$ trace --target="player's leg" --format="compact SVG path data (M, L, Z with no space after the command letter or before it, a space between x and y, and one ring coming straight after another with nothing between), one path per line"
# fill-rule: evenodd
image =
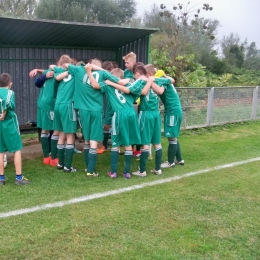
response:
M22 161L21 150L17 150L19 151L14 152L14 162L16 174L16 178L15 183L17 185L23 185L31 183L22 175Z
M123 173L125 178L127 179L131 178L130 172L132 159L133 155L132 147L130 144L129 146L125 146L124 161L124 173Z
M178 139L177 141L177 145L176 160L176 164L183 165L184 165L184 161L182 156L180 144Z
M119 125L120 111L118 117L118 112L115 112L112 118L112 126L111 124L112 129L111 134L111 140L112 146L110 156L110 171L106 174L111 178L116 178L117 176L117 171L119 155L120 143L121 142L119 129Z
M151 170L151 172L157 175L161 175L162 173L161 169L162 159L162 148L161 144L156 144L154 145L155 151L155 168Z
M140 132L139 128L137 115L133 108L132 110L122 113L121 117L121 119L123 114L124 116L124 121L121 123L120 128L120 132L121 132L124 139L125 148L124 169L124 177L128 179L131 177L130 172L131 165L133 152L131 144L136 144L140 145L142 143L141 141Z
M65 161L64 172L75 172L77 171L76 168L72 167L72 161L74 153L74 148L75 134L73 133L68 133L66 134L67 142L65 150Z
M117 176L117 171L119 155L118 149L119 151L119 147L115 146L111 148L110 159L110 165L111 167L110 172L107 173L107 175L111 178L116 178ZM112 142L113 144L113 140L112 138Z
M87 160L88 161L88 165L86 175L88 177L97 177L98 175L99 174L95 172L96 163L97 159L97 149L98 141L92 140L90 140L90 147Z
M88 166L86 176L89 177L93 176L94 177L98 176L98 173L95 172L96 163L97 159L97 150L98 142L101 142L103 138L103 133L102 118L103 116L101 112L95 112L91 111L90 114L90 133L89 137L90 143L90 148L88 156Z
M43 130L43 118L45 114L43 110L42 109L38 107L37 110L37 127L42 129L39 138L42 147L43 155L43 164L49 165L50 161L49 150L49 145L48 141L49 131L45 130ZM46 127L45 125L44 127Z
M49 155L49 143L48 139L49 135L49 131L47 130L42 130L40 140L42 148L43 154L44 160L43 158L43 163L47 165L51 164L50 163L51 157Z
M85 172L87 172L88 166L88 157L90 149L90 111L83 110L79 110L78 113L78 122L81 129L82 134L84 137L84 158L86 166Z
M168 161L162 163L161 167L164 168L168 168L173 167L175 166L174 159L176 155L177 151L177 138L179 135L180 131L181 121L182 117L178 115L167 115L165 116L164 129L164 134L168 139L168 149L167 153L168 157Z
M58 164L58 154L57 147L59 136L59 131L54 131L51 137L51 155L50 166L56 167Z
M41 143L43 152L44 160L43 158L43 163L47 165L50 165L51 158L49 154L49 141L48 139L50 130L53 130L53 111L47 111L41 110L40 117L42 129L41 138Z
M59 113L62 119L62 127L64 134L65 132L67 143L66 141L65 154L65 158L64 171L65 173L76 172L76 168L75 168L71 166L74 153L74 151L75 145L74 147L75 139L75 134L77 131L77 121L76 112L71 102L67 104L64 104L60 105L60 109Z
M57 146L57 150L58 160L59 162L57 166L57 169L60 170L64 169L65 161L65 146L66 136L64 132L60 132L59 135L58 143Z
M4 153L0 153L0 185L5 185L6 181L5 182L4 169Z

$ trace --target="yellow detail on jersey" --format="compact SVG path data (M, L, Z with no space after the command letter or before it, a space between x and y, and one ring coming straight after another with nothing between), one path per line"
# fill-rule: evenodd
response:
M159 78L164 76L165 74L166 73L162 70L157 70L157 71L154 76L155 78Z

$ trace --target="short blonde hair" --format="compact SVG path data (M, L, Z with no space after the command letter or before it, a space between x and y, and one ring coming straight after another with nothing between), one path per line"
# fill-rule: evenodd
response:
M72 63L72 60L69 55L64 54L64 55L61 56L59 60L59 65L61 66L66 63Z
M144 66L147 72L148 73L152 73L154 75L156 72L156 67L155 69L154 65L150 64L148 64Z
M132 61L136 61L136 54L132 52L128 53L127 55L123 56L123 60L126 60L131 59Z
M120 68L116 68L112 70L111 73L113 75L121 79L125 78L124 77L124 74L123 70L120 69Z
M91 64L101 67L102 65L102 61L96 58L94 59L92 59L90 63Z

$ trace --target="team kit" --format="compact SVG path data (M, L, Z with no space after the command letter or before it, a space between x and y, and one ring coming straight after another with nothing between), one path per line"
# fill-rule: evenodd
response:
M107 142L111 135L110 167L106 175L113 179L118 177L118 163L121 150L124 150L124 164L122 176L128 180L133 175L143 177L148 176L146 167L152 145L154 149L154 167L149 172L161 176L163 168L171 168L177 164L184 165L180 145L178 140L182 119L182 109L180 100L174 85L174 79L166 75L162 70L158 70L151 64L145 64L136 61L136 54L131 52L123 57L126 69L124 71L119 68L116 63L108 61L103 62L98 59L92 59L85 63L71 58L67 55L62 55L57 61L55 65L50 65L47 70L39 69L32 70L29 75L33 77L39 72L43 74L34 83L40 90L37 102L37 127L42 129L40 140L43 153L43 164L54 167L65 173L74 173L79 170L72 165L73 156L75 148L75 135L80 127L84 141L84 148L83 153L86 167L85 171L86 177L96 177L100 175L96 170L99 144L103 142L103 149L107 149ZM168 140L167 154L168 158L167 162L162 162L162 148L161 144L162 128L161 114L159 110L160 99L164 107L164 135ZM134 172L130 172L134 146L140 147L139 168ZM4 157L4 152L11 150L4 145L0 145L0 162ZM31 183L21 173L20 169L21 182L14 182L21 185ZM4 112L0 119L0 125L6 122ZM21 151L21 146L17 145L16 149L12 147L12 152ZM0 163L0 177L4 176L2 168ZM5 184L5 179L2 178L2 183L0 184ZM51 131L52 133L50 143L49 136ZM1 95L0 87L0 99L4 100ZM1 140L1 144L6 141ZM9 110L5 107L4 111Z

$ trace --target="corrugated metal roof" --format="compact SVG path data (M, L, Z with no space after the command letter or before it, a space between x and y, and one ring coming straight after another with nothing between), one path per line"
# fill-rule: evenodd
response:
M110 48L117 48L156 32L159 29L150 29L134 28L118 26L98 24L93 24L69 22L38 19L29 20L25 19L0 17L0 45L5 46L53 46L80 47L103 48L107 49Z

